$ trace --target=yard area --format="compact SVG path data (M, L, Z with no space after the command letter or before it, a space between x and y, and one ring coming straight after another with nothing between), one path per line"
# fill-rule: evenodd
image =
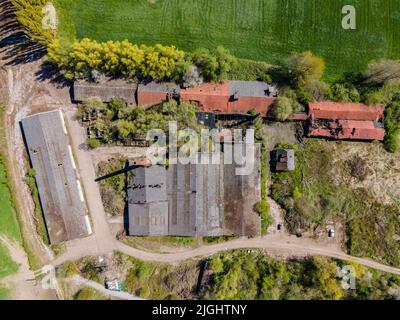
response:
M380 262L396 266L400 265L399 245L398 238L400 233L399 224L399 168L399 155L386 152L381 144L375 143L368 144L355 142L331 142L313 139L306 139L305 143L290 146L296 150L296 170L289 173L272 173L272 181L271 196L286 210L285 218L288 229L293 233L314 232L324 227L328 221L339 219L345 227L346 237L345 245L348 253L355 256L368 257Z
M275 63L295 51L310 50L326 59L328 67L328 76L336 75L346 71L360 71L371 59L396 57L400 53L399 28L400 2L389 0L372 0L368 1L350 0L219 0L54 0L61 23L61 35L65 40L80 39L87 37L101 41L127 39L136 43L174 45L183 50L191 51L199 47L212 48L222 45L238 57ZM357 30L343 30L341 26L342 16L341 12L344 5L354 5L357 11Z

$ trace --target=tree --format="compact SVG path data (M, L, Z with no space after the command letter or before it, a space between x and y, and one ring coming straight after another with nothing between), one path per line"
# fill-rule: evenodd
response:
M349 84L335 83L331 88L331 98L333 101L340 102L359 102L360 100L360 94L357 89L354 85Z
M191 65L188 69L184 75L182 79L185 84L190 87L196 87L203 83L203 77L200 76L197 66L193 65Z
M330 90L329 85L322 81L314 81L305 85L304 90L309 93L309 94L315 102L316 101L323 101L327 99L327 98L330 94Z
M315 56L312 52L308 51L303 53L298 54L294 54L288 57L285 62L284 65L285 72L288 78L291 82L294 87L300 87L305 85L311 82L320 80L324 72L325 68L325 62L321 57Z
M16 9L15 14L19 22L23 27L23 32L30 38L39 44L46 46L54 40L55 36L50 28L46 30L43 26L43 21L44 17L43 8L48 4L49 0L11 0L12 3Z
M400 102L393 102L387 106L385 112L385 131L386 129L385 143L386 149L391 152L397 152L400 148Z
M302 105L297 101L297 96L295 91L289 88L282 88L280 96L276 99L272 108L272 112L275 117L280 121L284 121L288 119L292 114L298 112L302 109Z
M99 43L97 41L86 38L82 40L74 42L71 46L65 47L57 40L52 42L49 46L48 53L49 60L57 65L60 69L64 71L67 78L72 79L85 79L92 78L93 71L100 73L107 77L122 77L135 80L138 78L142 78L154 80L166 80L174 78L185 64L185 53L177 49L173 46L163 46L159 44L152 46L138 46L126 40L119 42L110 41Z
M221 81L227 79L228 74L237 63L237 59L229 53L229 51L220 46L214 51L216 52L211 52L207 49L202 48L195 51L192 56L192 60L194 64L198 67L202 76L208 81Z
M337 269L337 265L332 261L328 259L320 257L313 257L312 261L315 268L315 273L313 277L316 285L318 285L325 297L332 299L338 300L342 298L344 294L336 278Z
M396 60L387 60L381 59L383 60L373 61L369 64L365 73L364 72L365 82L380 85L392 83L400 83L400 61Z
M273 106L273 107L272 111L274 116L280 121L284 121L288 119L289 117L293 112L292 104L292 100L291 99L287 97L282 96L277 98Z

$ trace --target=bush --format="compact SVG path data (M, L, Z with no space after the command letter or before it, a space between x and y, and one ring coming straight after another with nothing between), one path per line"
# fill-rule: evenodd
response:
M98 139L90 138L86 140L87 145L91 148L89 149L95 149L99 147L100 147L101 144L99 140Z
M268 201L266 200L262 200L256 204L256 211L257 211L261 218L261 229L262 235L266 235L268 227L273 223L273 219L271 215L270 214L270 205Z
M67 261L58 269L58 273L61 278L64 279L69 279L76 275L79 275L80 273L78 268L76 264L72 261Z

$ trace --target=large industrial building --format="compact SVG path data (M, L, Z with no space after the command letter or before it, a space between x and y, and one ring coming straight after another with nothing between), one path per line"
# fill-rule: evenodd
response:
M68 135L62 112L58 110L34 115L23 119L21 123L25 140L29 154L31 163L36 173L36 181L39 192L39 196L50 241L53 244L87 236L92 233L90 222L81 185L76 172L76 167L73 156L71 147L68 141Z
M253 168L249 175L237 175L237 169L242 166L233 163L205 164L201 162L185 164L180 163L169 165L168 167L160 166L141 167L133 170L133 180L128 188L129 210L129 234L139 236L159 236L163 235L182 236L218 236L225 235L256 236L261 234L261 221L259 216L254 210L254 205L261 200L260 175L260 146L256 144ZM199 158L212 156L199 153Z

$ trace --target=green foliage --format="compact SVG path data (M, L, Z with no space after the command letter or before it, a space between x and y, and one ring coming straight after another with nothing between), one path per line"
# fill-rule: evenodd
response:
M323 101L327 100L331 93L330 92L330 88L328 84L322 81L314 81L309 83L304 86L304 90L308 93L311 98L312 101Z
M265 62L261 61L256 61L244 59L238 59L236 64L232 68L228 74L228 79L233 80L238 80L251 81L260 80L268 83L272 83L271 75L267 74L271 66Z
M51 43L54 39L54 35L52 31L48 29L43 28L43 20L45 16L42 10L49 2L48 0L11 0L11 2L16 8L15 14L19 22L23 27L24 33L33 40L42 45L46 46Z
M204 48L198 49L192 54L191 58L193 62L199 69L201 74L205 80L210 81L219 81L226 80L230 71L237 65L237 59L232 55L223 47L219 46L214 52Z
M343 298L344 294L339 282L336 278L337 271L337 267L336 263L332 261L325 258L319 257L313 257L313 265L315 269L313 276L313 280L319 288L324 296L328 297L330 299L338 300Z
M123 77L127 79L143 78L145 79L149 78L161 81L174 78L177 74L178 66L183 63L185 55L183 51L178 50L173 46L163 46L157 43L155 46L135 45L126 40L122 41L110 41L99 43L94 40L84 38L83 40L74 42L71 46L63 46L59 41L55 41L49 46L48 53L49 60L57 65L60 69L64 71L67 78L90 78L92 71L96 70L110 77Z
M393 152L397 152L400 148L400 102L393 102L386 107L385 114L385 128L386 132L385 141L385 146L388 151Z
M35 207L36 227L37 231L42 238L43 242L48 245L50 244L50 241L45 222L43 212L41 206L38 189L37 187L35 178L36 172L33 168L29 168L25 181L29 188L34 201Z
M280 121L284 121L288 119L292 114L300 111L303 107L298 101L297 95L295 91L289 88L282 88L281 93L276 100L273 106L272 112L276 119ZM305 95L306 95L305 91L301 90L297 90ZM304 99L309 99L308 97Z
M94 138L90 138L88 139L87 139L86 143L90 148L91 149L95 149L99 147L100 147L101 144L99 140Z
M96 290L92 288L87 287L82 289L81 289L75 294L74 299L75 300L107 300L107 299L103 294Z
M79 274L79 270L75 262L71 261L67 261L60 266L57 271L58 276L62 278L63 279L70 279L74 276Z
M256 204L256 210L260 216L261 218L261 229L262 235L266 235L268 227L273 223L273 219L271 215L270 214L270 205L268 201L266 200L262 200Z
M285 72L287 77L291 83L295 87L301 87L312 82L320 80L324 72L325 68L325 63L323 59L314 55L312 52L309 51L298 54L294 54L290 56L285 60L284 67Z
M347 84L337 83L331 87L331 100L338 102L359 102L360 100L360 94L355 86L351 84Z
M134 107L128 106L124 103L117 100L113 100L104 107L109 111L99 113L99 119L92 122L92 127L102 132L100 139L102 143L111 143L120 142L128 144L132 141L138 139L145 139L149 130L154 129L161 129L168 133L168 128L169 121L176 121L178 125L179 130L190 128L198 131L200 128L197 122L196 113L196 106L185 102L179 104L174 100L150 108ZM93 104L89 105L85 104L79 107L78 116L82 118L84 114L91 110ZM99 144L94 140L95 146Z
M235 300L240 299L256 300L301 299L323 299L342 298L342 296L338 296L336 289L340 288L340 283L336 276L332 271L332 266L336 265L334 261L328 259L322 258L310 261L292 261L286 262L276 261L259 253L245 253L242 251L235 251L213 256L210 260L210 268L213 273L210 281L203 290L201 296L205 299L216 299L220 300L231 299ZM327 270L321 269L322 265L331 267Z
M355 175L362 179L365 173L356 168L348 168L348 161L341 165L336 160L335 145L324 141L307 139L303 147L295 146L296 154L296 168L294 172L276 173L272 174L271 196L285 209L285 220L288 230L293 233L314 229L324 225L327 219L336 217L346 221L347 247L350 254L358 256L367 256L379 261L393 265L400 265L399 243L395 239L399 231L400 220L398 214L398 208L394 205L385 205L378 203L370 192L361 188L350 188L343 177L343 182L338 182L338 175L350 178ZM335 174L331 171L335 167Z
M103 204L106 212L113 216L122 215L124 212L127 199L126 192L126 174L118 174L101 181L100 186L100 191ZM102 177L106 176L121 170L125 167L126 159L120 158L112 158L107 161L99 162L97 169L97 176Z

